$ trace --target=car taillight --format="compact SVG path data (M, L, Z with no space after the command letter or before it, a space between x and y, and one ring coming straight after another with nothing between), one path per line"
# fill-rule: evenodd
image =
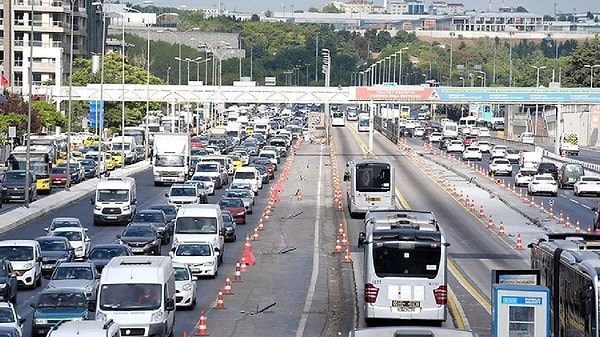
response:
M440 285L438 288L433 290L433 292L436 304L441 305L446 305L447 303L447 286L445 285Z
M375 303L379 292L379 288L375 287L373 284L367 283L369 284L365 284L364 291L364 299L365 303Z

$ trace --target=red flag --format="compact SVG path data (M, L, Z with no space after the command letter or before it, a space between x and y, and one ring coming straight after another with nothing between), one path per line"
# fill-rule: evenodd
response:
M7 78L4 74L5 73L2 73L0 81L0 83L3 88L7 88L9 86L9 82Z

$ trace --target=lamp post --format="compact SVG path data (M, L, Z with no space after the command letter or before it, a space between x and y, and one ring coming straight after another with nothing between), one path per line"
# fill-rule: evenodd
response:
M479 70L475 72L482 74L481 79L482 77L482 87L485 87L486 86L487 78L487 73L484 71L479 71Z
M25 186L29 186L31 184L29 175L30 173L30 168L31 137L32 110L33 90L33 43L34 27L33 23L34 9L34 3L35 2L31 1L31 18L29 42L29 53L28 80L28 89L29 93L28 102L27 127L26 161L25 166L26 173L25 176ZM29 209L29 199L30 197L28 188L25 188L24 201L24 206Z
M449 33L450 37L450 57L449 76L449 82L450 86L452 85L452 81L453 65L453 37L455 36L455 32L451 32Z
M587 64L583 66L590 69L590 88L593 88L593 76L594 68L599 67L600 67L600 64L596 64L592 65Z
M202 57L198 57L194 59L192 59L186 58L186 61L192 62L196 64L196 81L200 81L200 64L205 61L202 61ZM188 81L189 83L189 80Z
M167 79L166 77L167 81L167 85L169 85L169 78L171 67L172 66L168 66L167 69Z
M399 58L399 85L402 85L402 67L403 69L402 60L402 55L403 51L408 49L408 47L402 47L398 52L400 57Z
M509 87L512 87L513 71L512 51L512 46L513 42L512 40L515 32L511 31L509 33L510 38L509 53Z
M544 66L537 66L531 65L532 68L536 69L537 73L536 82L536 87L539 87L540 77L540 71L541 69L545 69L548 67Z
M179 61L178 62L178 85L181 85L181 60L182 56L181 49L181 41L178 35L172 31L170 30L158 30L157 33L168 33L174 36L177 42L178 46L178 57Z
M70 51L69 55L70 59L69 66L69 88L68 111L67 139L66 180L65 190L69 191L71 183L70 175L71 143L71 135L72 113L72 87L73 65L74 37L74 4L75 0L70 0L70 15L71 19L70 26ZM30 67L32 66L33 56L34 55L30 55ZM33 43L33 39L30 42L31 46ZM26 185L26 190L28 190L28 185ZM30 199L28 195L27 200Z
M462 80L462 87L465 87L465 78L462 76L460 76L459 79Z

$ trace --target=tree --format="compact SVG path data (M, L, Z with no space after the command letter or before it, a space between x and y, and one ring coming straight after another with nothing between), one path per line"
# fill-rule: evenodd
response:
M32 109L36 110L38 114L41 127L42 127L48 130L53 130L56 126L63 128L67 125L67 121L65 118L56 108L53 104L43 101L32 101Z
M333 3L329 3L323 7L322 12L323 13L342 13Z
M8 128L12 126L16 127L17 135L17 139L27 133L27 123L29 107L27 102L22 99L21 94L5 93L6 102L0 103L0 143L6 143L8 134ZM36 110L32 108L31 115L31 128L32 132L40 132L40 121Z
M320 11L320 9L315 7L310 7L308 10L309 13L319 13Z

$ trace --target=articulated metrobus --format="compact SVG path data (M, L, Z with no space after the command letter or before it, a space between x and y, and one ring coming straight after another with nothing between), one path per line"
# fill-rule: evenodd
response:
M364 312L366 324L371 325L378 320L399 320L441 323L446 320L447 304L447 243L434 214L430 211L398 210L368 211L365 217L365 232L359 233L358 246L364 249Z
M357 130L359 132L369 132L371 128L370 125L370 114L368 113L360 113L358 117Z
M395 202L394 179L395 173L394 168L389 162L377 159L358 159L348 162L344 176L344 181L349 182L347 189L347 206L351 217L356 217L360 214L364 214L371 210L387 210L395 208Z
M345 126L345 116L344 112L340 111L332 111L331 114L331 125L334 126Z
M53 163L52 160L54 153L54 149L52 146L38 145L32 145L30 148L30 166L31 172L36 176L36 186L39 193L49 194L52 189L50 177L51 168ZM9 170L26 170L27 146L16 146L9 155L7 161L7 166Z
M600 235L592 234L554 233L531 244L531 268L540 271L540 285L548 287L550 291L551 335L557 337L598 337L600 333L599 327L600 313L600 289L598 284L600 276Z

